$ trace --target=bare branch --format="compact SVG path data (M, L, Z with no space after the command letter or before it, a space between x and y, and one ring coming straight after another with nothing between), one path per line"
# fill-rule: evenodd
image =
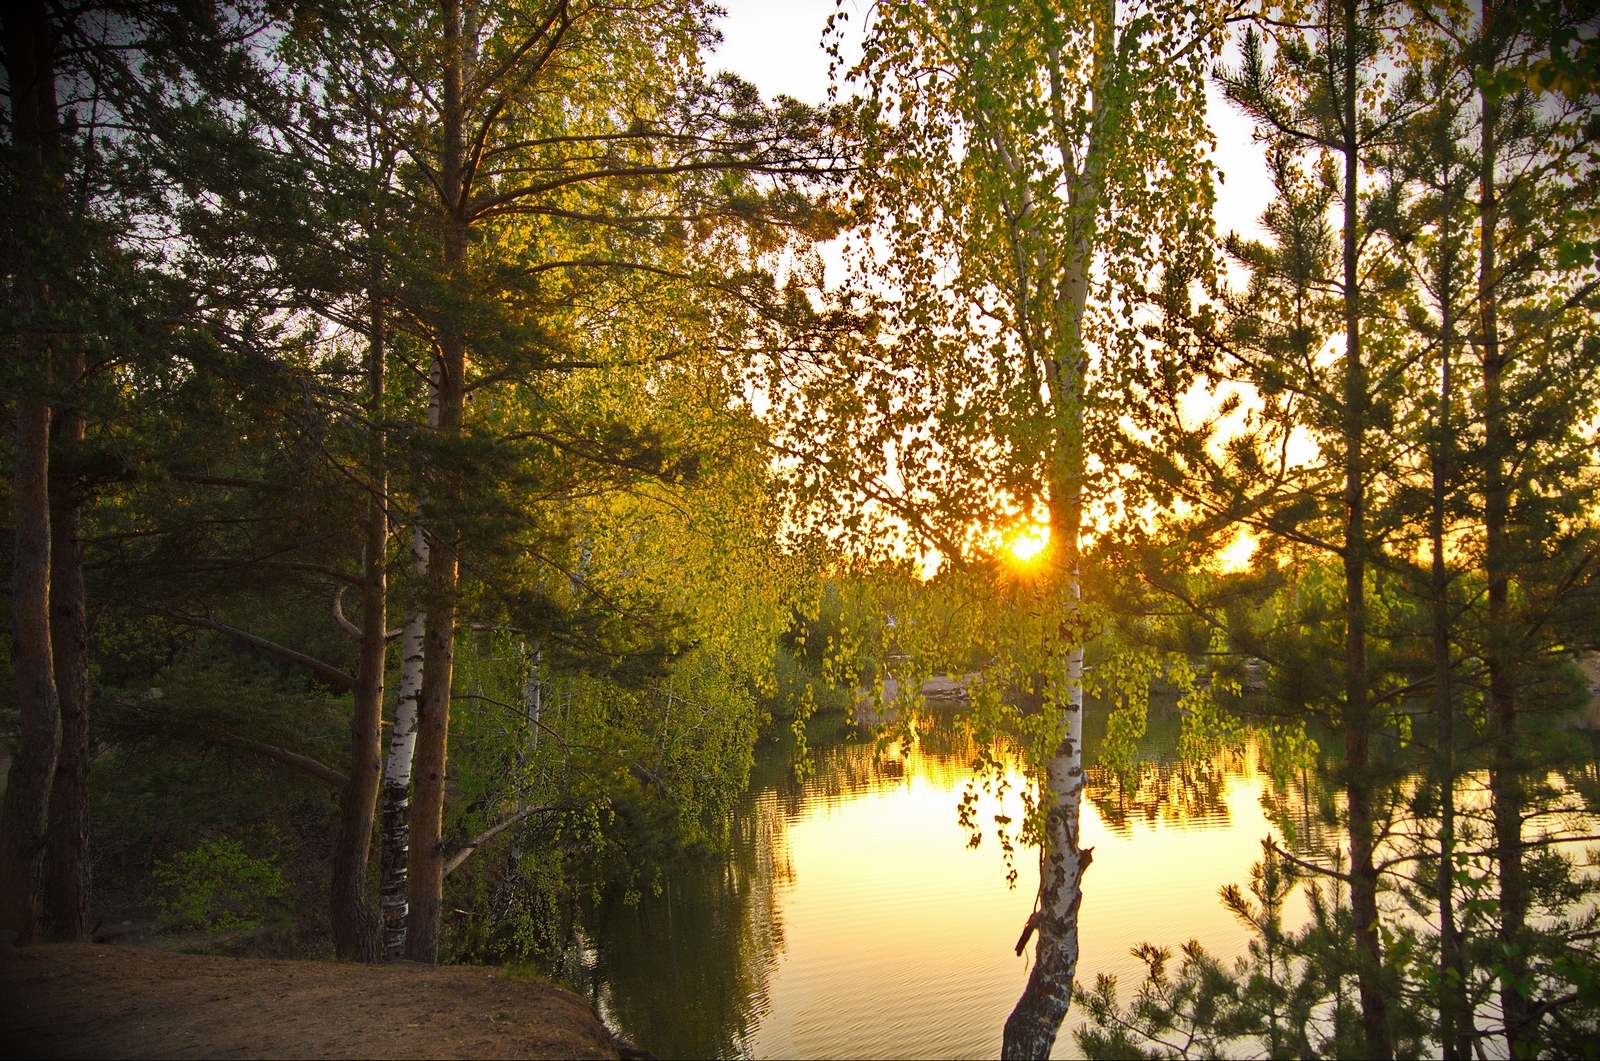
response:
M447 877L469 858L478 848L503 832L537 813L553 811L558 807L547 805L522 808L503 821L475 837L447 859L443 871L443 876Z

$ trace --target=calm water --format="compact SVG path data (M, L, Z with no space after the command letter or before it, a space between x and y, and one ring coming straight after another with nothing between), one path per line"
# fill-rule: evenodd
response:
M1025 983L1031 949L1019 958L1012 949L1032 907L1037 881L1036 853L1018 850L1015 887L1007 885L1005 860L992 832L973 850L956 817L971 755L936 732L915 749L877 756L872 742L848 743L814 753L816 775L802 785L791 780L785 750L777 744L764 746L725 861L670 873L661 895L597 910L572 974L585 982L609 1023L634 1042L664 1057L998 1057L1003 1023ZM1095 848L1082 906L1080 981L1091 985L1099 972L1116 974L1127 998L1144 968L1128 951L1143 940L1171 946L1196 938L1214 955L1242 954L1247 934L1217 901L1222 884L1246 881L1263 837L1274 832L1260 805L1264 782L1247 757L1228 768L1197 772L1153 764L1138 805L1119 803L1108 786L1092 787L1083 814L1084 843ZM1074 1009L1057 1043L1055 1057L1078 1056L1070 1031L1081 1019ZM1152 742L1175 736L1176 716L1152 719ZM986 794L979 819L988 824L1003 805ZM1005 810L1020 820L1020 804L1013 796Z

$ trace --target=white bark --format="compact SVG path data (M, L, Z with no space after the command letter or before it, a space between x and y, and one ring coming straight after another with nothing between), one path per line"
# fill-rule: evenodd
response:
M392 788L409 788L412 758L415 740L418 695L421 687L424 629L423 610L414 604L408 612L402 631L402 657L399 689L393 729L385 771L385 785ZM428 549L425 535L420 528L413 528L413 576L418 579L426 576Z
M404 956L408 910L408 886L410 787L417 728L419 698L422 686L425 631L424 608L414 592L402 628L402 663L394 723L385 768L381 818L382 846L380 901L382 920L380 953L383 960L397 960ZM412 586L421 587L428 573L429 547L425 531L418 525L412 525ZM429 383L428 426L437 427L439 416L437 365Z

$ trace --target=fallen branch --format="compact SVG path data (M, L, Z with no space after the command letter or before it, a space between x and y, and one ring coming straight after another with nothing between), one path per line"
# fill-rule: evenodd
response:
M470 857L477 849L508 829L537 813L557 810L554 806L543 805L521 809L505 820L487 830L471 840L446 861L443 871L443 876L447 877Z
M317 761L281 748L223 733L211 739L205 743L232 747L274 760L302 771L339 789L345 788L349 777Z

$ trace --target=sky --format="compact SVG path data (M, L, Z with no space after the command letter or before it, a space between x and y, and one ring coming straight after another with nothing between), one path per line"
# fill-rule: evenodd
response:
M826 20L837 9L835 0L719 0L727 15L719 21L724 41L709 60L710 68L732 70L761 89L766 96L785 94L813 104L824 101L829 87L829 58L820 44ZM1219 143L1214 160L1226 179L1219 184L1216 220L1220 232L1259 233L1256 220L1272 193L1262 149L1252 141L1250 121L1221 99L1214 90L1209 91L1208 119ZM858 37L871 0L842 0L842 10L848 14L847 28Z

